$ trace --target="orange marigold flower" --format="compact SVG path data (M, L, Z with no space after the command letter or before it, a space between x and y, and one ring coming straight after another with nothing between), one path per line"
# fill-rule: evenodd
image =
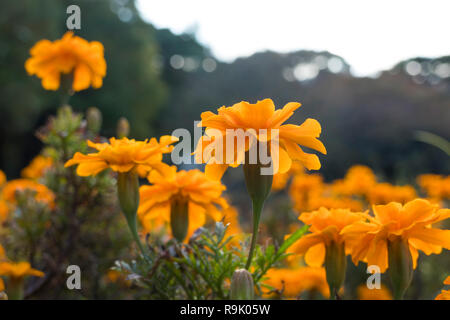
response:
M216 206L217 205L225 209L228 205L222 194L226 187L218 181L208 179L204 173L196 169L188 171L176 171L176 167L170 167L170 174L163 176L156 171L152 171L148 177L150 185L140 187L140 203L138 211L138 216L147 233L151 231L151 224L155 219L171 224L173 234L174 230L173 220L175 211L186 210L187 235L188 237L198 228L204 225L207 215L218 222L223 216L221 212Z
M289 181L289 180L292 176L299 175L304 173L304 168L297 162L293 162L290 169L285 173L277 173L273 175L273 179L272 188L273 191L279 191L285 188Z
M6 176L2 170L0 170L0 187L5 184L6 180Z
M123 139L110 138L109 143L94 143L88 140L88 145L93 148L99 151L85 155L79 152L75 153L72 159L66 162L65 167L74 165L78 165L76 173L80 176L86 176L95 175L104 170L110 168L114 171L122 173L134 170L142 177L147 176L150 171L154 169L164 173L169 172L169 166L162 162L163 154L171 152L174 147L169 145L179 140L171 136L161 136L159 143L156 138L151 138L150 140L138 141L124 137Z
M289 190L289 194L294 204L295 209L300 212L307 208L309 200L312 196L319 195L322 193L325 187L322 176L315 174L297 174L293 179Z
M2 191L2 196L5 201L13 205L17 203L16 194L18 192L23 192L29 190L35 192L35 200L46 204L52 208L54 206L54 202L55 196L51 190L44 185L39 183L32 180L24 179L16 179L8 182L4 187Z
M269 269L265 277L267 278L264 282L264 284L269 285L282 294L282 296L289 298L295 298L307 291L312 292L316 291L321 293L323 297L328 298L330 294L326 279L325 269L323 268L300 267L295 269L279 268L281 269ZM271 292L267 289L264 295L269 296L273 295L273 292Z
M305 255L305 261L309 266L316 267L320 267L324 262L327 247L333 244L345 246L347 241L346 237L341 235L341 231L346 227L364 219L363 213L357 212L352 212L348 209L327 209L323 207L316 211L303 213L299 216L299 220L310 226L311 233L304 236L294 243L288 250L288 252Z
M440 294L436 296L435 300L450 300L450 290L442 290ZM450 276L448 276L444 281L444 285L450 285Z
M446 199L450 198L450 176L444 176L433 174L426 174L418 176L417 181L418 185L424 190L429 197L437 199Z
M441 253L442 248L450 249L450 230L442 230L431 226L450 217L450 209L439 209L437 205L433 205L429 201L421 199L416 199L403 205L399 203L393 202L386 205L374 205L373 210L375 217L365 215L367 220L361 221L357 221L341 230L341 234L352 239L351 253L353 262L356 264L360 261L366 262L370 265L378 265L383 273L388 267L388 242L393 242L399 240L405 241L409 245L409 249L412 259L414 269L416 267L418 255L418 249L428 255Z
M15 279L21 279L27 276L32 276L43 277L44 273L38 270L31 268L31 265L27 262L20 262L16 263L10 262L0 262L0 276L4 276L9 277Z
M86 89L90 87L97 88L101 88L106 72L106 62L104 58L104 47L100 42L96 41L89 42L81 37L74 36L73 32L68 31L61 39L52 42L45 39L37 42L30 50L31 57L26 61L25 66L26 71L31 75L37 75L42 81L42 86L47 90L57 90L60 86L61 74L72 74L73 78L72 87L74 91L78 91Z
M32 179L38 179L42 177L48 169L52 167L53 162L52 158L43 156L41 155L37 155L30 163L30 164L21 171L21 174L23 178Z
M372 170L369 167L361 165L355 165L350 168L347 172L346 177L342 180L337 180L333 185L333 190L337 193L348 195L365 195L376 183L376 177Z
M7 202L2 199L0 199L0 224L2 224L7 218L9 214L9 208Z
M411 186L407 185L403 186L398 186L392 185L388 183L381 183L373 186L369 191L367 195L368 199L371 204L387 204L391 202L396 202L405 203L410 201L416 198L417 196L415 189Z
M333 197L317 196L313 194L309 197L306 208L308 210L316 210L321 207L325 207L329 209L335 209L344 208L349 209L352 211L359 211L363 210L363 205L360 201L347 197Z
M317 139L320 135L321 129L319 122L313 119L307 119L302 125L282 124L293 115L294 111L300 107L300 103L292 102L287 104L281 109L275 110L275 105L271 99L266 99L253 104L243 101L235 104L230 107L220 107L217 114L209 111L202 113L200 126L205 128L205 135L200 139L195 152L197 163L206 163L205 173L210 177L220 179L228 166L237 167L244 161L246 152L258 141L264 143L272 139L271 129L278 130L278 139L279 145L278 150L270 150L271 158L279 158L279 173L287 172L290 168L293 160L298 161L309 170L320 170L320 161L316 155L305 153L299 145L314 149L326 155L326 150L322 142ZM251 134L252 139L248 139L240 146L235 142L233 152L227 152L233 155L232 159L227 158L226 140L235 141L236 130L240 129ZM266 134L260 132L259 129L267 129ZM205 150L213 150L205 156ZM215 136L220 132L220 138Z
M4 260L5 258L6 260L6 254L5 250L1 244L0 245L0 261Z
M357 288L358 298L360 300L392 300L392 295L388 288L386 288L383 284L379 289L373 288L374 289L369 289L364 283Z

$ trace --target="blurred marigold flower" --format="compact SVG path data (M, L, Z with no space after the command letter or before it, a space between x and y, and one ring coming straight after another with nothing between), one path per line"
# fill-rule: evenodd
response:
M277 173L273 175L273 179L272 188L273 191L279 191L283 189L287 186L288 183L290 178L296 175L302 174L304 173L304 169L299 162L293 162L290 169L285 173Z
M314 149L326 155L326 150L323 144L317 139L321 132L321 127L318 121L309 118L302 125L282 124L293 115L294 111L300 107L301 103L290 102L281 109L275 110L275 105L271 99L265 99L253 104L244 101L237 103L230 107L219 107L217 115L209 111L202 113L200 126L205 128L205 135L200 139L195 152L197 163L206 163L205 173L211 178L220 179L228 166L235 167L239 166L245 158L245 153L253 146L247 141L238 148L238 144L234 142L233 159L227 159L226 141L228 135L228 140L234 141L236 130L240 129L253 132L253 137L260 142L267 142L271 140L271 129L279 130L279 150L269 150L272 157L278 156L279 162L279 173L286 173L290 168L293 160L298 161L309 170L320 170L320 161L316 155L305 153L299 145ZM209 133L218 131L221 135L221 145L217 144L217 139ZM206 148L211 149L211 146L218 154L213 153L205 156L204 152ZM267 129L266 134L260 134L260 129ZM220 150L219 146L223 146L223 154Z
M424 190L429 197L440 200L443 199L450 199L450 176L444 176L433 174L425 174L418 176L417 181L418 185Z
M0 262L0 276L4 276L9 277L15 279L21 279L27 276L32 276L43 277L44 273L38 270L31 268L31 265L27 262L20 262L16 263L10 262Z
M399 203L393 202L386 205L374 205L373 210L375 217L365 214L367 220L357 221L341 230L341 235L346 236L353 240L350 249L353 261L356 265L359 261L367 262L368 265L378 265L382 273L388 268L388 242L393 242L400 239L408 244L414 268L416 267L419 249L428 255L433 254L440 254L443 248L450 249L450 230L443 230L431 227L431 225L444 220L450 217L450 209L439 209L437 205L433 205L429 201L421 199L416 199L403 205Z
M227 244L227 248L234 247L240 247L240 241L242 241L244 236L241 226L239 222L239 216L238 212L236 208L232 206L228 206L227 208L223 209L222 214L223 215L222 219L224 225L228 225L225 234L225 238L232 237L232 238Z
M86 89L90 87L97 88L101 87L105 76L107 67L104 57L104 47L100 42L96 41L89 42L81 37L74 36L73 32L68 31L62 38L52 42L46 39L38 41L30 50L31 57L26 61L25 66L26 71L31 75L37 75L42 81L42 86L47 90L57 90L60 86L61 78L61 74L73 74L72 90L77 91Z
M348 170L344 179L335 181L333 188L336 193L348 195L363 195L367 194L370 189L376 184L376 177L372 170L369 167L361 165L354 165Z
M0 245L0 261L1 261L5 259L6 259L6 254L5 250L1 244Z
M23 178L32 179L38 179L42 177L48 169L52 167L53 162L52 158L43 156L41 155L37 155L30 163L30 164L21 171L21 175Z
M307 210L316 210L321 207L325 207L329 209L333 209L346 208L352 211L359 211L363 210L363 206L361 202L357 200L347 197L331 197L317 196L314 194L309 197L308 202L306 206Z
M55 196L53 192L44 185L29 179L16 179L8 182L4 187L2 191L2 198L7 202L11 204L17 204L16 193L19 192L23 192L29 190L35 192L35 196L34 197L36 201L41 202L46 204L50 207L54 207L54 202Z
M450 300L450 290L442 290L441 293L436 296L435 300ZM450 276L448 276L444 281L444 285L450 285Z
M375 185L369 190L367 195L369 203L374 204L387 204L391 202L395 202L404 203L408 202L416 198L417 196L415 189L411 186L407 185L403 186L398 186L392 185L388 183L380 183Z
M153 169L160 171L162 174L169 173L169 166L162 162L163 154L171 152L174 147L169 145L179 140L171 136L162 136L158 142L156 138L151 138L150 140L138 141L124 137L123 139L110 138L109 143L94 143L88 140L88 145L99 151L96 153L90 153L86 155L79 152L75 153L72 159L66 162L65 167L74 165L78 165L76 173L80 176L86 176L95 175L104 170L110 168L114 171L121 173L129 172L135 170L141 177L145 177Z
M0 187L4 185L6 181L6 176L2 170L0 170Z
M265 276L264 284L268 285L272 287L283 296L289 298L295 298L305 292L309 292L312 293L317 292L321 293L323 297L328 298L330 294L326 279L325 268L300 267L295 269L282 268L278 269L275 268L269 269ZM270 297L276 293L265 288L264 296Z
M222 194L226 187L219 182L207 178L205 174L197 169L188 171L176 171L176 167L171 167L170 174L165 176L156 171L152 171L148 177L149 182L153 185L141 186L140 191L140 205L138 211L138 216L147 233L151 231L152 223L154 219L165 222L171 223L172 233L174 228L178 228L181 226L174 226L174 210L184 210L187 218L186 225L182 227L188 229L180 231L189 237L195 230L203 225L206 220L206 216L210 216L213 220L218 221L223 217L222 213L216 206L226 208L228 205Z
M5 221L9 215L9 208L6 202L2 199L0 199L0 224L1 224Z
M383 284L380 289L372 288L374 289L369 289L366 284L362 284L357 288L358 300L392 300L392 295L388 288L386 288Z

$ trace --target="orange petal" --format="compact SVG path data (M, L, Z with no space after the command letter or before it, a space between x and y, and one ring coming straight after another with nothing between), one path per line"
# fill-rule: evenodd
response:
M305 255L305 263L312 267L321 267L324 261L325 257L325 247L323 243L320 243L316 245L311 247L307 251Z

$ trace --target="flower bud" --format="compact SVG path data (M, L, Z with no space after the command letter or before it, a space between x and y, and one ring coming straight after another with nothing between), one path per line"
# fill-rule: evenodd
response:
M119 172L118 177L117 184L118 196L121 208L127 217L131 216L135 216L139 205L139 183L138 174L132 170L128 172Z
M231 282L230 295L230 299L235 300L252 300L254 297L254 285L253 278L250 272L245 269L238 269L234 271Z
M338 292L345 280L346 264L345 246L344 242L340 243L334 242L336 241L332 241L326 245L325 265L326 273L326 278L329 286L330 292L330 297L338 298L337 297Z
M128 137L130 130L130 125L127 119L123 117L121 117L118 122L117 124L117 128L116 135L119 139L126 137Z
M90 107L87 111L86 113L87 125L88 130L94 134L98 134L101 128L102 122L102 115L99 109L95 107Z
M125 216L131 232L133 237L140 249L143 254L144 250L137 232L137 222L136 217L139 204L139 179L138 174L134 171L130 171L128 172L120 172L118 175L117 185L119 202L122 210Z
M175 199L171 204L170 223L173 237L180 242L184 240L187 234L189 222L188 209L188 202L184 199Z
M406 241L399 237L395 239L388 241L388 255L389 273L391 280L394 296L395 299L402 299L405 293L411 282L413 273L413 264L411 254L409 249L409 245Z

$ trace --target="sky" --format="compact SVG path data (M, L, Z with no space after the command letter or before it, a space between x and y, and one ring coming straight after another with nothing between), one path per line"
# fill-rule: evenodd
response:
M176 35L195 28L198 41L211 49L214 56L220 60L230 62L239 57L244 57L260 51L271 50L279 52L289 52L303 49L321 51L325 50L342 57L352 66L352 73L357 76L370 76L392 67L399 61L418 56L431 57L450 55L450 0L383 0L373 1L351 0L271 0L228 0L224 1L212 0L137 0L137 5L143 19L160 28L170 28Z

